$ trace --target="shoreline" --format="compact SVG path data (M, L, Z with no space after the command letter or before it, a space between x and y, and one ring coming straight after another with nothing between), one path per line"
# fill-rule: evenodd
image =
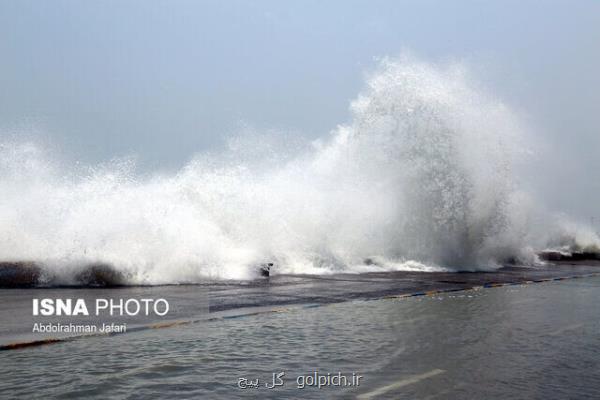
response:
M241 318L300 309L313 308L345 302L405 298L516 285L520 285L600 276L600 261L578 262L559 262L540 268L506 267L494 272L394 272L353 275L343 274L324 277L282 275L272 277L267 285L264 281L242 284L213 285L209 287L207 313L203 315L184 315L168 321L154 320L129 328L124 331L100 332L88 334L30 339L23 333L23 340L0 341L0 351L17 349L93 337L121 334L152 329L161 329L235 318ZM177 295L197 293L197 285L162 287L163 292ZM18 291L8 290L0 293L17 293L25 298L34 293L44 292L44 288L31 288ZM126 294L134 291L153 290L157 288L124 288L104 289ZM88 295L98 293L101 289L69 288L78 293ZM65 293L66 289L45 289L54 291ZM188 306L197 307L193 301Z
M236 280L222 280L191 283L151 285L129 284L127 275L109 264L99 262L82 265L76 274L67 281L45 271L41 263L33 261L0 261L0 289L21 288L114 288L125 287L146 287L169 286L235 284ZM580 264L600 264L600 254L592 252L577 252L567 253L551 250L538 252L539 259L548 264L541 266L526 266L510 263L494 271L456 271L434 272L415 272L429 275L442 274L454 274L473 273L478 274L495 273L514 268L528 268L542 270L551 265L562 265L571 263ZM269 272L265 274L260 265L257 270L258 274L255 279L242 281L251 283L256 282L269 282L280 277L289 277L294 276L312 278L318 277L322 279L339 276L366 276L378 274L401 273L411 274L415 271L393 271L358 273L346 273L342 272L329 275L297 274L299 275L286 274L276 275L269 277Z

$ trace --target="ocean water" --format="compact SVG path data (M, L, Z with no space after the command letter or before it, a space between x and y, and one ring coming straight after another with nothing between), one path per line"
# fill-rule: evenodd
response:
M535 252L549 246L599 251L600 239L591 229L545 214L542 199L535 198L517 178L538 147L515 110L476 83L462 64L431 64L408 57L385 60L369 75L361 92L350 104L351 118L311 143L300 140L301 135L242 133L231 137L225 150L200 153L176 172L138 171L130 158L94 165L69 161L77 156L63 157L49 146L0 132L0 261L34 261L41 264L52 281L70 283L83 266L93 263L109 264L123 273L130 284L194 283L210 279L247 279L256 276L256 266L269 261L275 264L274 273L320 273L407 270L493 270L507 261L535 264Z
M78 398L95 399L200 398L221 399L256 398L465 399L531 399L600 398L600 278L574 280L476 290L405 299L350 302L233 319L224 319L168 329L151 330L109 337L99 337L47 346L2 352L0 356L0 398ZM363 375L358 387L298 387L297 376L314 375L315 370L322 374ZM283 372L284 385L269 390L262 384L272 381L272 374ZM239 378L260 380L261 388L238 389Z

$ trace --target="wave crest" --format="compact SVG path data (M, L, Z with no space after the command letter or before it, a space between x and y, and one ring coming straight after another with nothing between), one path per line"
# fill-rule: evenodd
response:
M31 143L7 143L0 145L0 258L6 260L36 260L58 275L76 276L78 266L102 262L113 266L133 283L149 284L195 282L208 278L245 279L254 276L253 267L267 261L276 263L276 273L316 273L406 269L491 269L511 259L533 260L528 227L522 222L529 203L526 195L518 191L512 168L523 152L525 133L514 113L501 102L485 94L469 81L467 72L460 65L438 67L405 57L399 60L386 59L368 79L366 88L351 105L352 119L315 143L294 143L269 136L237 137L226 152L199 155L176 174L147 176L137 174L131 161L122 161L94 167L62 166L41 148Z

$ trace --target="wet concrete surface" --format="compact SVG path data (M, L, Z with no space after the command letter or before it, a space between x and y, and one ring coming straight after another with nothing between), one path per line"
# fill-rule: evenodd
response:
M47 334L32 333L32 326L37 323L88 324L127 323L129 332L139 329L151 329L157 324L168 324L174 321L189 323L274 311L284 308L331 304L357 300L368 300L407 295L421 295L511 284L531 283L589 276L600 274L600 260L595 260L559 262L536 267L508 266L492 272L410 272L404 271L355 274L309 275L276 275L251 281L224 281L193 285L92 287L16 287L0 289L0 348L4 349L9 344L43 341L49 338L66 338L74 335L59 333ZM164 298L169 301L171 307L167 316L144 315L132 317L127 315L109 316L105 314L94 314L91 308L98 299L120 300ZM32 310L32 300L45 298L54 299L84 299L90 308L90 316L34 316Z
M364 300L381 298L389 296L441 290L447 291L468 289L479 286L512 283L524 283L528 281L540 281L545 279L562 278L600 273L600 261L596 260L560 262L537 267L528 267L508 266L492 272L411 272L403 271L356 274L316 275L276 275L266 279L247 282L232 282L209 285L211 312L248 307L314 303L332 303L353 300Z

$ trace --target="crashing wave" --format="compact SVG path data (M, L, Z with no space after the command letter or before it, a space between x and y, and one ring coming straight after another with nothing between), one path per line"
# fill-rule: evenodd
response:
M81 276L83 265L110 265L127 283L146 284L197 282L206 279L245 279L255 277L254 266L273 261L276 273L321 273L399 270L491 270L509 261L532 262L539 246L525 220L532 201L519 188L512 169L523 153L526 134L511 109L475 86L461 66L437 66L406 58L383 61L367 81L365 89L351 105L352 119L313 144L259 135L234 138L226 152L201 154L175 174L139 175L131 162L121 161L90 167L66 165L37 144L5 141L0 146L0 261L34 260L53 276Z

